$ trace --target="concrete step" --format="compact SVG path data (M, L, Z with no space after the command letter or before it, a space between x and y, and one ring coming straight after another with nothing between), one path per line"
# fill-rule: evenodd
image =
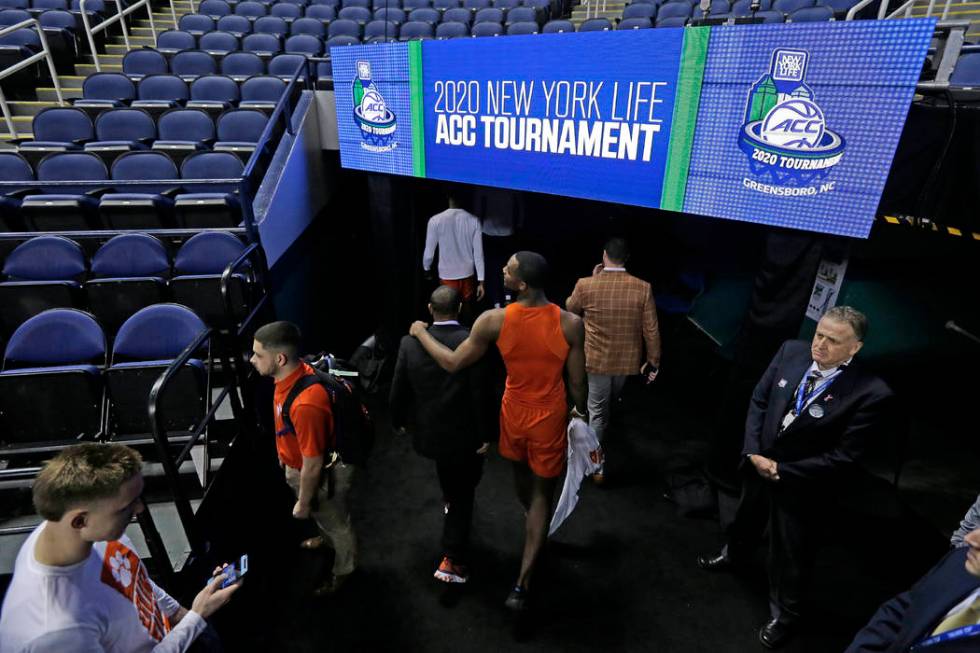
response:
M587 19L598 18L606 18L615 23L615 21L622 17L622 10L617 11L612 11L598 12L598 14L591 12L587 14L584 12L573 12L570 20L577 26Z
M98 57L99 61L103 68L109 65L119 66L121 69L123 54L100 54ZM93 55L87 54L81 56L76 63L76 68L79 64L90 65L94 65Z
M136 36L131 34L129 40L131 48L139 48L143 46L155 46L155 39L148 34L145 36ZM121 36L113 37L107 42L107 45L121 45L125 50L125 42Z
M76 72L83 78L88 76L98 71L94 64L76 63L75 68ZM101 72L122 72L122 68L121 64L103 64L101 67Z
M25 138L31 133L33 116L18 116L14 115L12 119L14 124L14 129L16 130L18 138ZM5 135L9 140L10 134L7 123L5 119L0 118L0 137Z
M53 103L57 103L57 96L54 87L40 87L35 90L39 101ZM62 94L66 101L72 98L79 98L83 95L81 85L69 87L62 87Z
M32 117L45 108L58 105L56 101L12 101L7 103L14 117Z

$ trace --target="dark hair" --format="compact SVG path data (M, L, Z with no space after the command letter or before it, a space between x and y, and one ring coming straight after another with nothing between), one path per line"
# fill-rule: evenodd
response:
M461 299L460 294L455 288L444 285L439 285L432 293L430 297L430 302L433 312L445 316L456 316L459 312L461 304Z
M298 358L302 339L299 328L293 323L286 321L277 321L262 326L255 332L254 339L260 343L264 348L272 351L284 353L290 361Z
M612 237L604 244L604 250L608 258L612 261L620 263L626 263L630 254L628 243L625 239L618 237Z
M848 306L836 306L827 310L823 317L829 318L850 325L854 332L858 341L863 342L866 336L868 328L868 319L863 313L852 307Z
M538 289L543 289L548 280L549 268L547 261L543 256L535 252L529 251L519 251L514 256L518 263L516 274L517 278L527 284L529 288Z

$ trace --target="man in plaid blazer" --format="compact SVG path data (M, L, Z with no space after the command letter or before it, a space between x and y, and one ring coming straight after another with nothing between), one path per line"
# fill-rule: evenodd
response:
M628 375L645 373L648 384L656 378L660 361L661 349L656 310L650 284L629 274L624 267L629 256L628 244L623 238L612 238L604 245L603 262L595 267L591 277L579 279L572 294L566 301L566 309L584 317L586 335L585 350L589 388L588 407L590 422L601 443L610 420L611 407L622 388ZM605 481L604 468L593 475L593 480L600 485Z

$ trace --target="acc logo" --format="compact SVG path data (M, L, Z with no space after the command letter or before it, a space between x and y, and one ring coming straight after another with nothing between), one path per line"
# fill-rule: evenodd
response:
M758 80L749 93L745 110L744 122L739 135L739 147L747 154L752 174L765 177L776 186L800 187L800 192L771 192L777 195L806 195L833 189L831 184L820 189L803 187L828 176L830 170L842 159L845 143L841 136L827 128L825 114L814 101L812 90L804 83L809 53L801 50L778 49L773 52L770 72ZM746 180L747 187L763 190L760 184Z
M355 122L359 126L363 141L361 147L373 152L385 152L393 150L398 145L395 140L396 116L388 107L373 81L370 62L366 61L356 61L358 77L352 82L352 92Z

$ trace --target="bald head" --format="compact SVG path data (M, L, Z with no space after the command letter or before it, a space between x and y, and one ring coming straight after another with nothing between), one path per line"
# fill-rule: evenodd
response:
M438 321L457 319L461 303L460 293L456 289L449 286L440 285L433 292L430 297L429 309L434 319Z

